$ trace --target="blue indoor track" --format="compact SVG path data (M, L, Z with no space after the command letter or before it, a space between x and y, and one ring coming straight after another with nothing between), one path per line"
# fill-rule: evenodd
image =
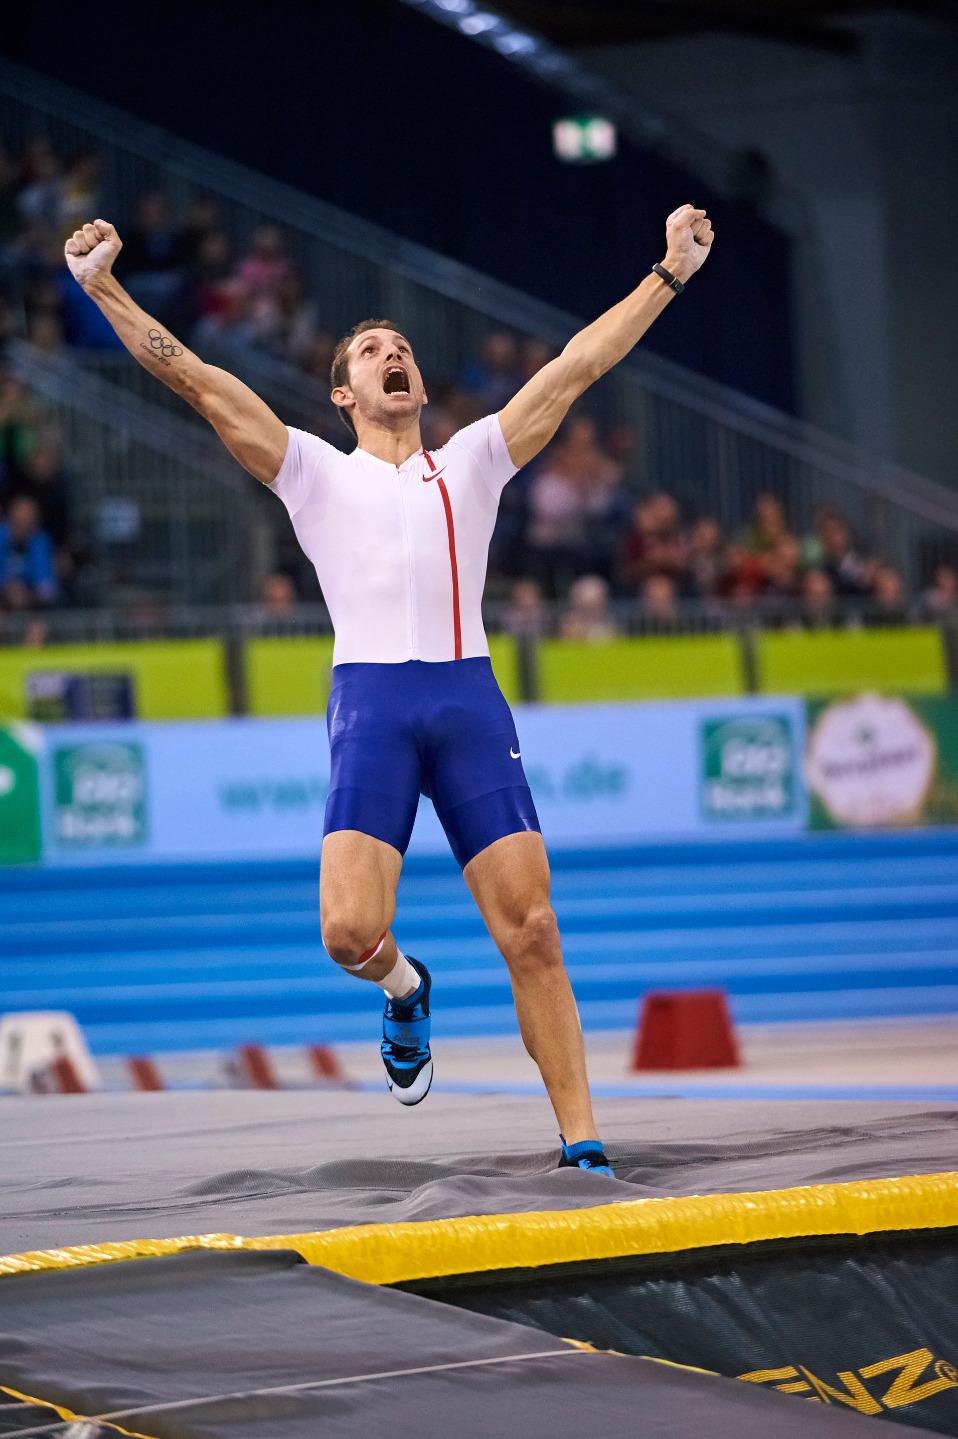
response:
M644 989L716 986L727 988L736 1020L757 1022L898 1017L958 1012L958 830L861 837L822 835L799 840L555 853L554 894L568 965L587 1029L631 1028ZM226 1047L247 1041L271 1044L332 1043L374 1036L381 1007L380 992L339 973L321 947L317 909L317 866L300 862L19 870L0 872L0 925L4 982L0 1010L69 1009L82 1024L94 1051L103 1054ZM452 861L412 859L405 865L395 929L400 943L434 970L435 1033L452 1037L516 1031L507 975Z

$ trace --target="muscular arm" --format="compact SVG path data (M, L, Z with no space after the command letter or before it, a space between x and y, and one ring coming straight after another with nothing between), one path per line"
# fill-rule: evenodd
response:
M558 357L542 368L500 412L499 418L510 457L517 468L529 463L547 444L575 401L599 378L625 357L674 297L674 292L656 274L650 274L630 295L572 338ZM704 212L687 205L674 212L667 221L667 252L662 266L683 283L701 266L708 254L712 239L711 225Z
M288 429L255 393L232 375L199 359L137 305L110 272L122 243L113 226L100 219L77 230L65 245L66 262L77 281L104 314L127 349L142 366L177 393L210 422L231 453L248 472L265 484L274 480L282 464L288 443Z

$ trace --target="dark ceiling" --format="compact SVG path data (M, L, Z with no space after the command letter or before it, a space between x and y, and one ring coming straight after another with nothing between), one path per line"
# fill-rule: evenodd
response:
M855 33L845 22L854 14L870 10L898 8L958 27L958 0L918 0L896 6L871 0L745 0L500 0L492 7L562 47L632 43L698 32L722 30L750 34L837 52L853 52L857 43Z

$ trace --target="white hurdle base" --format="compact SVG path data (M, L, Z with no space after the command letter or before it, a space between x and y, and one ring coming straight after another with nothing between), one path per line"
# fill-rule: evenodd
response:
M0 1090L11 1092L81 1092L100 1088L100 1077L77 1021L68 1012L41 1011L37 1012L11 1012L0 1017Z

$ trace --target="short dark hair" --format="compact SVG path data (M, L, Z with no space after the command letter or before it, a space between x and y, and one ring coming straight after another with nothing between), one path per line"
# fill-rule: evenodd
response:
M331 389L349 384L348 350L351 343L359 335L371 329L386 329L398 333L398 328L391 319L366 319L355 326L337 342L333 356L330 375ZM356 430L351 418L344 408L337 406L341 419L356 439Z

